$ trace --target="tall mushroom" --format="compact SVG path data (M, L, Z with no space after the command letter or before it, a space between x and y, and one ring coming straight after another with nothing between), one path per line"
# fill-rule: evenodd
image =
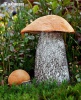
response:
M55 15L47 15L42 17L41 17L37 19L27 26L22 30L21 31L22 34L26 32L41 33L39 39L36 52L36 56L35 69L35 78L36 78L38 82L43 81L50 79L55 80L59 83L63 83L61 82L65 80L69 81L70 80L69 76L68 65L66 55L65 46L63 38L61 33L63 32L63 33L67 32L72 33L74 33L74 30L68 22L63 18L59 16Z

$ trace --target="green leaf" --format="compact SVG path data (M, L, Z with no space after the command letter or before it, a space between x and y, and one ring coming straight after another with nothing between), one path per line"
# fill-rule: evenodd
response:
M63 0L63 6L68 6L70 4L70 0Z
M8 23L8 27L11 27L13 23L11 22L13 21L9 21Z
M2 60L0 57L0 62Z
M29 41L30 40L34 40L36 38L33 36L28 36Z
M11 44L10 49L11 50L9 51L14 52L14 48Z
M81 82L81 79L79 78L76 79L78 80L76 81Z
M34 2L35 5L41 5L41 3L39 2Z
M52 4L52 9L54 9L58 7L58 2L57 1L53 1Z
M1 27L0 28L0 32L1 32L5 31L5 27L3 26Z
M13 42L13 46L16 46L18 43L19 42Z
M69 13L66 15L67 19L70 19L72 17Z
M37 5L36 4L33 8L33 13L37 13L39 10L39 6Z
M25 37L24 40L25 43L27 43L29 39L27 38L29 37Z
M24 47L24 44L23 43L19 46Z

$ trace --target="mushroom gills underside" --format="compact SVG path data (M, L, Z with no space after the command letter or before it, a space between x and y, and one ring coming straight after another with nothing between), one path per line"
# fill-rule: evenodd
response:
M71 80L69 78L69 74L67 61L65 47L64 41L62 37L62 34L59 32L49 32L51 33L45 32L41 32L38 43L36 52L35 67L35 78L36 78L38 82L45 81L51 79L51 80L55 80L59 83L61 83L65 80L67 81Z

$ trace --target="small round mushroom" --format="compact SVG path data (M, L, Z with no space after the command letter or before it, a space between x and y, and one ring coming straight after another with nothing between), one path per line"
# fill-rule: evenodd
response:
M18 85L24 83L22 82L26 82L30 81L30 77L28 73L25 71L21 69L19 69L14 71L9 75L8 79L8 83L11 87L12 84L14 84Z
M47 80L52 79L50 80L55 80L59 83L63 83L61 82L65 80L67 81L71 80L70 79L69 75L68 66L66 55L64 40L63 41L62 33L68 32L70 33L74 33L74 30L70 24L63 18L59 16L55 15L47 15L42 17L41 17L37 19L30 24L26 26L22 31L21 29L21 34L25 33L26 32L40 33L40 35L37 47L36 53L35 70L35 78L36 78L38 82Z

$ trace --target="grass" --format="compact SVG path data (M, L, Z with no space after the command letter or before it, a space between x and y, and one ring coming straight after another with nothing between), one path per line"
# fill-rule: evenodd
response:
M31 84L21 85L16 86L14 85L10 87L6 85L4 86L0 86L0 91L1 89L0 94L0 100L81 100L81 83L76 84L75 86L71 86L71 85L65 82L64 82L59 86L55 83L57 82L44 82L37 84L36 83L34 80Z

